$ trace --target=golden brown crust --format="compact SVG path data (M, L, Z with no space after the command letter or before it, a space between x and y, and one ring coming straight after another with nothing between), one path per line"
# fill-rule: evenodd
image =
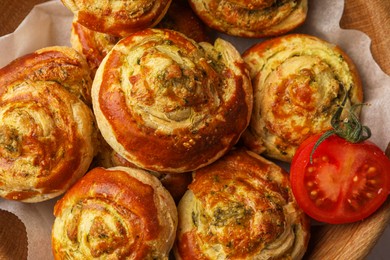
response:
M94 258L107 259L168 259L168 255L174 241L177 224L177 209L171 196L162 186L158 179L142 170L124 167L106 168L94 168L74 185L54 207L55 221L52 231L52 238L53 254L56 259L65 259L69 257L73 259L90 259Z
M177 0L172 2L167 12L167 13L161 21L155 28L163 28L178 31L184 34L188 37L198 42L209 42L210 38L207 33L206 27L203 23L193 11L186 0Z
M254 153L243 149L233 150L217 161L210 165L195 171L193 181L188 190L178 205L179 221L177 236L174 251L176 259L299 259L305 254L309 238L309 224L308 219L296 203L291 190L287 173L278 166Z
M88 64L82 56L72 48L63 46L53 46L49 47L43 48L14 60L0 70L0 85L4 86L20 80L41 81L53 81L58 83L68 91L72 93L89 105L91 104L91 89L92 81L90 77L90 72Z
M351 60L340 48L313 36L298 34L291 34L262 42L253 46L244 52L243 57L249 67L254 91L254 106L250 125L243 136L244 143L252 150L258 153L262 153L273 158L290 162L298 146L309 136L323 132L330 128L330 119L348 91L348 98L346 107L363 101L363 92L361 82L356 68Z
M155 176L160 180L162 184L169 192L173 198L176 204L178 203L184 194L187 190L188 185L192 182L192 174L189 172L178 174L170 174L147 171L151 174ZM128 161L116 152L102 139L98 154L95 157L94 167L99 167L109 168L113 167L120 166L135 168L139 168L132 163Z
M74 19L72 23L71 38L70 40L72 47L85 57L90 67L93 78L99 65L107 54L122 37L119 37L89 29L79 23ZM198 42L209 41L205 26L192 10L186 1L175 1L170 6L164 18L156 25L156 28L163 28L178 31L193 39Z
M290 31L301 25L306 19L308 4L308 0L284 0L280 1L270 0L260 0L256 1L240 0L190 0L189 2L194 10L204 23L214 29L231 35L245 37L261 37L281 35Z
M148 29L134 34L120 41L106 57L98 70L92 87L93 105L100 131L109 145L122 156L139 167L158 172L187 172L208 164L220 157L234 145L248 124L252 107L252 90L248 73L239 54L232 45L220 39L216 41L214 46L206 43L199 44L180 33L169 30Z
M123 37L135 32L155 26L165 15L170 5L171 0L144 0L122 1L103 1L81 0L62 0L63 4L74 13L76 21L77 22L92 30L101 32L116 36Z
M120 39L120 37L113 36L108 34L95 31L91 30L84 26L78 23L74 20L72 23L71 37L70 40L72 47L85 57L91 70L91 77L93 78L99 65L107 54Z
M1 85L0 90L0 196L9 199L27 202L37 202L49 199L61 194L88 170L94 154L94 120L91 110L79 99L65 90L58 83L47 81L18 81L8 85Z
M61 194L79 178L86 173L95 153L95 134L96 130L92 111L79 97L86 97L90 92L89 71L86 63L76 51L68 47L52 47L39 50L15 60L0 70L0 196L9 199L27 202L37 202L49 199Z

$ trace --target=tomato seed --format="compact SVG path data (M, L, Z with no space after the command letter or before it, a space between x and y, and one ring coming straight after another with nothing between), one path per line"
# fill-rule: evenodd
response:
M372 185L376 185L377 184L377 180L373 179L371 179L367 181L368 183Z
M324 200L322 199L317 199L315 202L316 206L319 207L324 203Z
M310 167L307 169L309 173L313 173L315 171L315 167Z
M372 178L376 176L377 176L378 173L377 168L373 167L369 167L367 170L367 174L366 174L368 178Z
M310 197L313 199L315 199L318 195L318 191L316 190L312 190L310 193Z
M352 193L353 197L355 198L359 195L359 191L357 190L353 190Z
M308 183L306 184L308 188L312 188L314 185L315 184L311 181L308 181L310 182L306 182Z
M353 210L357 210L359 207L359 205L356 200L353 200L349 199L347 200L349 204L352 208Z

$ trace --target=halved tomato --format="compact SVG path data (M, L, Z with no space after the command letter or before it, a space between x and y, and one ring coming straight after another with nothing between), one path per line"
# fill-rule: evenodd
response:
M336 135L332 135L326 139L315 149L310 163L310 154L321 135L316 135L309 138L300 146L293 159L290 170L290 177L292 189L298 204L309 216L318 221L335 224L348 223L364 219L373 213L381 206L388 196L390 191L390 161L385 155L383 151L370 141L365 141L357 143L351 143Z

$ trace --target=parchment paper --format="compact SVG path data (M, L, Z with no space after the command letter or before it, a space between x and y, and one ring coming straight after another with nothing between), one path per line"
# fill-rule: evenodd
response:
M304 25L294 32L306 33L316 36L340 46L354 61L360 73L364 87L365 101L372 105L363 108L362 119L364 124L368 125L372 131L371 140L384 150L390 140L390 110L387 104L390 99L390 77L383 72L375 62L370 51L370 40L363 32L340 29L339 22L343 12L344 1L336 0L324 0L320 1L310 0L308 17ZM0 67L4 66L14 59L43 47L58 45L70 46L69 39L72 18L73 14L58 0L54 0L36 6L20 25L14 33L0 37ZM58 198L49 201L33 204L28 204L0 199L0 208L13 212L21 219L26 226L28 237L28 259L52 259L50 239L51 239L51 229L54 218L53 213L53 207ZM245 39L232 37L221 34L216 34L217 37L225 38L235 45L237 49L241 52L263 39Z

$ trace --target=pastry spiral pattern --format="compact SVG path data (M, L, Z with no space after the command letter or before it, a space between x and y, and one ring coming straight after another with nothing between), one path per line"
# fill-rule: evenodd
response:
M292 34L272 39L255 45L244 52L243 57L249 66L254 90L254 103L251 123L243 138L246 145L252 150L258 153L262 153L273 158L290 162L298 146L311 135L317 134L327 130L331 127L330 120L346 95L347 99L345 106L348 110L351 105L363 102L363 94L361 82L357 71L351 59L341 49L334 45L316 37L300 34Z
M38 81L53 81L58 83L65 89L79 98L87 104L91 106L91 90L92 80L90 76L91 72L87 62L75 49L63 46L52 46L36 50L38 51L27 54L11 62L0 70L0 85L7 85L19 80Z
M52 237L53 253L56 259L168 259L168 255L174 241L177 224L177 209L171 196L162 186L158 179L142 170L123 167L116 167L112 168L94 168L75 184L55 206L54 213L56 217L52 231Z
M202 20L206 24L212 28L231 35L245 37L257 37L274 36L283 34L294 29L300 25L305 21L308 7L308 0L263 0L255 1L233 0L190 0L189 2L193 9Z
M106 55L121 38L113 35L92 30L78 23L75 18L72 23L71 36L70 40L72 47L85 57L90 67L92 73L92 77L94 77L96 70ZM178 31L184 34L188 37L198 42L207 41L209 37L207 36L205 26L192 10L186 1L178 1L172 3L163 19L156 25L156 28L164 28Z
M74 13L75 21L92 30L101 32L116 36L123 37L138 31L155 26L165 15L171 3L171 0L141 0L109 1L76 0L75 0L62 0L63 4Z
M211 163L224 154L236 143L249 122L252 106L252 90L249 75L240 55L232 45L221 39L217 39L214 45L207 43L198 44L180 33L169 30L149 29L134 34L121 40L104 59L95 76L92 88L93 106L99 128L104 138L111 147L123 157L137 166L148 170L172 173L187 172Z
M46 200L62 194L69 186L86 173L94 155L94 119L91 110L79 99L64 89L59 83L48 81L18 81L0 88L0 197L27 202L36 202Z
M177 236L174 251L176 259L301 259L306 250L310 234L308 219L296 203L291 190L287 173L278 166L254 153L242 148L237 150L233 150L214 163L194 172L194 179L178 206L179 222Z
M73 48L58 46L41 49L21 57L11 62L0 70L0 196L7 199L29 202L37 202L49 199L61 194L79 178L86 173L95 153L95 146L96 126L91 108L87 104L91 105L91 85L90 72L86 61Z

